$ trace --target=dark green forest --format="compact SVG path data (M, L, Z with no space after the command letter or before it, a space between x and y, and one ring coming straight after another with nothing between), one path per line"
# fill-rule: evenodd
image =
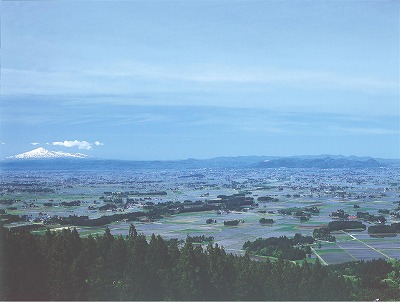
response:
M45 235L35 235L23 230L15 231L0 227L1 256L0 300L372 300L378 298L382 300L400 300L400 265L398 261L387 262L383 260L364 262L353 262L339 265L323 266L317 261L313 266L305 261L300 265L280 258L276 261L255 262L247 256L240 257L225 253L224 248L209 244L205 249L187 242L180 248L176 239L167 241L158 236L153 235L149 241L131 225L128 237L114 237L107 228L103 236L89 236L82 239L75 229L66 229L56 232L47 231Z
M264 238L259 238L252 242L248 241L243 245L243 249L248 252L263 256L271 256L277 258L281 257L287 260L300 260L306 258L306 254L311 254L311 249L309 245L315 242L314 238L310 236L302 236L301 234L297 233L294 238L290 239L285 236Z

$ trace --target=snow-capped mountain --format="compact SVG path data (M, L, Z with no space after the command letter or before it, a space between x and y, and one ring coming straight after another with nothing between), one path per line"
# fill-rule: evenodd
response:
M58 151L50 151L40 147L31 151L20 154L18 154L14 156L7 157L7 159L39 159L58 158L89 158L90 156L80 153L73 153L75 154Z

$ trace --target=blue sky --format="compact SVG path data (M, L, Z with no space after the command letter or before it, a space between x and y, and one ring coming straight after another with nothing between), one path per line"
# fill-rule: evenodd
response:
M79 152L102 158L135 159L167 159L208 158L218 156L261 155L338 154L399 158L399 1L185 1L2 1L1 6L1 53L0 158L42 147L68 152Z

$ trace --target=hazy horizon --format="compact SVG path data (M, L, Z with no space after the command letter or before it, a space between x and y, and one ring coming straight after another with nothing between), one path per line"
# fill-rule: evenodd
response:
M84 153L95 158L137 160L153 160L204 159L225 156L292 156L308 154L336 154L400 159L399 102L399 1L322 1L196 1L81 1L74 2L24 1L2 1L1 6L1 53L0 159L40 147L71 153Z
M264 158L262 157L278 158L282 158L301 157L305 158L308 157L312 158L313 157L339 157L350 158L354 157L362 159L363 158L369 158L395 160L400 159L400 158L384 158L374 157L367 155L356 155L352 154L348 155L338 154L299 154L287 155L269 154L255 155L249 154L247 155L242 155L226 156L222 155L213 157L201 158L190 157L184 158L178 158L162 159L154 158L132 159L126 159L110 158L96 157L90 156L84 159L109 160L115 160L138 161L174 161L197 160L207 160L221 158L236 158L257 157ZM1 158L0 160L3 160L11 158L16 155L20 155L26 153L28 153L37 149L41 148L51 152L51 151L62 152L69 154L77 154L89 155L83 151L84 152L70 152L60 151L59 149L55 148L38 147L28 151L10 156L11 157Z

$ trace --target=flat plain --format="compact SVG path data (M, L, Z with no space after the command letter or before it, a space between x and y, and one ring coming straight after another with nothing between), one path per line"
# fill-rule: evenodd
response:
M367 212L372 215L384 215L387 224L400 222L400 168L342 169L285 169L224 169L166 170L144 169L124 171L71 171L67 170L45 171L0 171L0 210L7 214L23 216L23 220L4 225L9 228L24 225L38 225L32 232L44 233L47 228L54 230L74 226L82 236L102 234L107 226L115 236L128 234L129 226L132 222L138 231L150 237L153 233L167 239L183 240L188 236L213 236L213 243L223 247L227 252L242 255L244 242L261 238L285 236L292 237L297 233L312 236L314 229L326 226L330 222L338 219L331 214L342 209L348 216L347 220L359 220L368 227L377 224L357 218L357 212ZM400 244L397 236L387 237L372 237L365 231L348 230L331 233L336 237L336 242L317 241L312 247L311 263L318 257L327 265L357 260L384 259L400 258ZM91 219L122 213L147 212L146 206L171 202L180 207L156 219L141 218L134 221L120 220L101 226L62 225L50 222L52 217L85 216ZM190 207L193 203L204 204L221 201L221 195L230 196L234 194L241 194L254 200L254 205L241 207L235 210L218 211L212 210L182 213L179 209ZM320 211L311 215L308 220L302 221L294 215L284 214L279 210L291 209L295 211L307 207L316 207ZM274 224L264 226L258 221L262 218L274 219ZM239 226L225 226L223 221L240 220ZM109 204L115 205L112 209L102 210L98 208ZM64 205L72 201L80 201L78 206ZM205 223L210 218L214 223ZM253 258L262 261L262 256Z

